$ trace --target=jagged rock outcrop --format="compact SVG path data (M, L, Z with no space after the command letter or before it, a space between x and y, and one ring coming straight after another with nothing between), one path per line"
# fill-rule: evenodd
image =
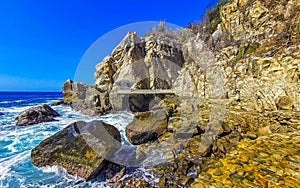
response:
M167 89L171 88L184 62L183 55L179 44L169 38L160 36L150 36L143 38L138 37L136 33L129 32L120 44L113 50L112 55L107 57L99 64L96 67L95 79L96 87L103 91L109 93L111 101L115 110L149 111L149 104L154 98L153 96L145 95L137 95L121 96L117 93L123 89Z
M130 31L112 53L96 66L94 89L90 89L91 97L85 100L84 104L86 111L101 113L107 112L113 108L119 110L146 111L150 109L149 105L154 99L154 95L118 95L119 91L123 89L163 89L174 88L179 95L196 97L205 102L210 98L229 98L229 106L241 106L260 112L279 109L300 111L299 82L300 77L299 68L300 60L299 45L299 26L300 20L298 12L300 4L295 0L283 0L274 4L269 1L251 0L236 0L226 3L221 7L220 16L221 22L208 43L201 40L201 36L187 35L187 39L181 40L176 36L172 38L163 34L159 35L151 34L143 38L138 37L136 33ZM63 89L68 91L71 85L68 81ZM70 95L66 95L65 100L69 101ZM182 33L187 32L183 29ZM78 109L74 104L75 109Z
M49 106L45 104L44 105L36 107L32 107L23 112L20 113L16 118L17 122L16 123L17 126L23 126L37 124L39 123L53 121L54 119L54 117L61 115Z
M68 173L81 177L88 180L96 176L101 170L105 170L107 164L109 164L109 159L113 156L115 151L119 149L121 145L121 136L118 130L113 126L100 121L93 121L88 123L81 121L70 124L59 132L43 141L35 148L31 152L32 163L37 167L48 166L54 166L52 165L60 166L66 169Z
M69 79L63 84L62 89L62 94L64 98L64 103L68 103L72 102L73 89L72 88L73 81Z
M72 97L72 105L74 109L79 110L86 114L93 115L101 114L109 112L113 108L118 111L130 110L135 112L144 111L148 111L150 103L156 101L156 99L165 97L162 95L157 96L138 94L119 95L120 90L141 89L171 89L178 76L181 69L184 63L183 55L180 44L171 38L160 35L150 35L144 38L140 38L136 33L129 32L117 47L113 51L110 57L108 56L96 66L96 71L94 74L95 82L95 86L88 86L83 83L77 83L69 84L72 82L68 81L63 86L65 101L69 101L71 95ZM69 92L71 87L72 92Z
M102 93L92 86L89 86L83 83L74 83L73 86L73 92L72 107L75 109L80 111L85 114L92 115L90 116L96 115L100 115L108 112L111 108L111 106L108 99L107 93Z
M111 110L111 105L109 101L109 97L107 92L102 92L98 89L93 86L88 86L87 84L83 83L73 82L68 80L63 86L64 99L64 103L66 103L70 104L72 108L85 114L92 116L97 115L101 115L107 113Z

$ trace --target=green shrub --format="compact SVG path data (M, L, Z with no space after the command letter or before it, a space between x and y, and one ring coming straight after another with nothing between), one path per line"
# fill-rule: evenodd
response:
M187 28L189 28L192 32L196 34L198 33L204 38L202 39L208 40L213 33L217 30L217 26L221 23L221 17L220 13L223 7L229 0L219 0L215 7L213 8L207 8L205 12L201 22L196 22L188 24ZM213 0L212 3L214 2Z
M250 45L246 47L241 48L238 52L237 56L235 58L236 62L237 61L245 57L246 55L251 54L254 52L255 52L258 47L258 45L256 44L254 45Z

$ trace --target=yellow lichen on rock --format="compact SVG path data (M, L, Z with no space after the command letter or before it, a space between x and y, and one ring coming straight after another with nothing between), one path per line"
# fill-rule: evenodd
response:
M86 159L90 161L91 159L92 161L96 159L97 155L94 150L87 150L85 154Z

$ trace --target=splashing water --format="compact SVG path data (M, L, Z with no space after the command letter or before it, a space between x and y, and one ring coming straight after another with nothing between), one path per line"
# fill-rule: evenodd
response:
M134 118L129 114L112 114L103 116L89 117L73 111L69 106L56 106L52 108L62 115L54 119L58 121L43 123L36 125L21 127L15 126L15 119L19 113L33 106L44 104L50 104L62 98L60 93L16 93L0 92L0 111L4 115L0 115L0 187L84 187L110 187L104 182L86 182L81 178L67 174L63 168L59 167L49 167L37 168L31 163L30 152L33 148L37 146L40 142L49 137L73 122L80 120L86 121L101 120L113 125L121 132L123 144L127 144L125 137L125 126Z

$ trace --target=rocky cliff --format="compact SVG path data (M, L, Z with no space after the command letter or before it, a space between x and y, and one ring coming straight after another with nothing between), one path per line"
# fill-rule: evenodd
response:
M171 38L163 35L150 35L144 38L140 38L135 32L129 32L122 41L113 51L110 57L108 56L96 66L96 71L94 75L95 79L95 86L88 86L83 83L72 83L68 80L63 87L65 101L70 101L69 98L72 97L72 105L75 109L80 110L84 113L91 115L101 114L106 113L113 109L119 111L130 110L134 112L143 111L147 111L151 108L150 103L158 97L163 98L164 96L159 95L155 96L151 95L137 94L119 95L120 90L149 89L171 89L178 76L181 69L184 63L184 59L180 44ZM68 94L70 89L72 90L72 95Z
M300 180L296 172L291 173L288 178L282 173L275 177L282 179L293 178L294 182L274 181L269 179L270 171L250 173L259 157L252 155L254 151L261 151L262 146L270 157L278 140L286 135L297 141L300 127L300 2L296 0L265 1L261 0L233 0L219 3L214 11L216 15L205 24L180 30L176 33L164 28L153 32L142 38L133 32L128 33L120 44L114 49L112 53L96 66L95 85L91 87L81 83L71 83L72 87L63 87L72 89L72 106L76 109L91 115L107 113L113 110L129 110L135 112L164 109L167 119L163 130L148 139L139 135L152 135L153 128L148 122L158 122L158 119L147 118L147 124L136 120L140 117L136 114L135 121L127 130L127 136L131 138L137 136L136 160L145 164L151 164L148 169L159 178L158 186L163 187L174 185L204 187L212 184L217 188L225 185L238 186L298 185ZM236 168L237 161L228 166L231 154L241 158L244 143L255 148L247 153L254 164L246 164L250 167L242 172L236 169L229 173L220 170L222 166ZM153 90L166 89L174 90L174 95L158 94L136 94L130 93L141 89ZM287 148L298 147L294 144L281 144L285 148L283 156L289 156ZM262 145L260 141L266 138L275 139L268 145ZM119 186L130 186L133 180L119 182ZM160 159L160 164L153 163ZM296 148L293 153L300 152ZM166 161L161 161L162 156ZM272 166L268 161L267 166Z
M218 67L219 76L226 87L225 97L229 99L227 104L231 106L240 106L244 108L249 108L261 112L265 110L275 110L279 109L299 111L300 100L299 97L299 84L300 76L299 67L300 63L299 42L299 28L300 18L298 13L299 9L299 1L279 1L275 3L270 1L258 1L236 0L225 4L222 8L220 13L221 21L217 29L212 35L205 48L195 48L195 43L199 44L197 37L190 38L190 42L186 44L189 48L193 48L198 52L208 54L213 57L206 60L198 60L198 64L186 62L189 65L184 69L185 75L182 81L183 85L190 84L187 88L191 88L198 93L200 98L205 98L205 91L210 90L205 84L205 74L210 74L214 69L207 68L213 63ZM189 80L195 80L193 85Z

